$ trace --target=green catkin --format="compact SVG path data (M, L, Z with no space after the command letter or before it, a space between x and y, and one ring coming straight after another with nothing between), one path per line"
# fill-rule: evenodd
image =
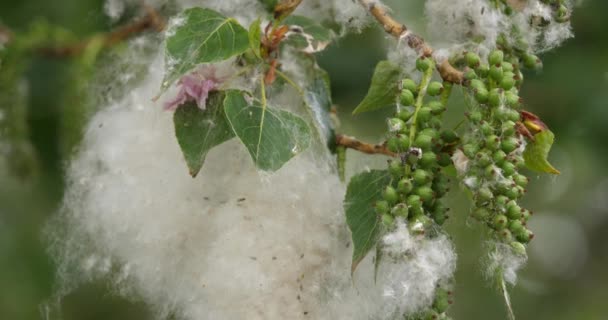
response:
M518 54L512 51L493 50L488 57L489 73L471 81L469 94L475 97L469 107L468 114L469 126L463 138L463 153L469 159L467 168L463 178L465 185L473 192L474 206L471 212L471 217L486 225L491 236L496 241L506 243L519 253L525 252L525 245L529 242L533 235L525 226L524 210L517 204L518 199L524 194L528 179L517 171L521 164L523 137L517 132L516 123L519 119L520 100L516 80L520 71L518 66L523 65L529 68L536 68L539 64L537 57L526 53ZM506 37L502 37L499 47L508 47ZM480 90L488 95L479 97Z
M383 199L376 203L376 210L384 227L390 230L395 227L398 218L407 221L411 233L431 238L437 227L445 223L449 209L440 199L449 191L449 179L442 168L451 164L451 156L442 149L447 145L459 142L460 138L456 132L442 129L442 118L452 88L451 84L431 81L435 63L426 57L417 60L417 69L424 74L419 84L410 79L402 80L401 104L394 117L388 120L387 148L400 155L401 159L389 161L389 171L393 178L391 182L382 192ZM442 319L447 319L445 312L449 303L445 295L446 290L438 287L434 304L423 313L436 315ZM411 319L419 319L414 316L410 316Z

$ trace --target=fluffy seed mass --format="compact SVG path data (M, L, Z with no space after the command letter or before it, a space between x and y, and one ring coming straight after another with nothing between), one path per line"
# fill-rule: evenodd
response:
M47 235L52 243L51 253L58 263L58 299L92 279L108 281L117 293L129 299L143 300L159 318L194 319L265 319L374 319L381 315L388 320L400 313L419 311L431 304L438 283L452 276L456 257L450 241L443 235L432 240L410 236L404 224L383 239L393 254L403 256L381 264L378 280L374 281L373 253L361 264L352 279L350 273L352 246L342 207L345 186L338 179L332 157L321 142L294 158L275 174L257 172L245 147L235 139L214 148L208 155L202 170L195 180L190 177L174 134L172 112L163 110L162 101L150 102L158 92L164 73L162 49L158 54L147 61L146 77L120 98L113 97L90 120L81 146L68 167L66 192L61 210L49 224ZM262 10L256 1L180 1L181 6L201 5L217 9L226 14L245 13L252 16L239 17L243 25ZM268 102L303 115L297 93L286 89ZM112 0L113 15L121 8ZM344 1L346 7L352 6L352 12L358 12L350 1ZM123 76L127 69L121 68L119 76ZM315 125L315 120L308 118L309 125ZM301 10L320 10L320 6ZM142 57L138 56L138 65L142 64ZM252 7L250 13L243 6Z

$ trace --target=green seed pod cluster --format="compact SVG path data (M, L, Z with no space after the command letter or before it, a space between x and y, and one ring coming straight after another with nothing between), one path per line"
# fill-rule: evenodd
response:
M390 229L394 228L398 219L407 221L410 233L432 237L439 226L443 225L448 217L449 209L442 199L449 189L449 179L443 168L452 164L450 149L461 140L453 130L442 130L442 118L451 89L451 84L436 82L431 80L433 63L431 59L418 59L417 68L425 74L419 84L411 79L404 79L402 83L401 104L393 118L388 120L389 134L387 145L390 151L399 154L399 159L389 160L389 171L393 180L382 192L382 199L376 203L376 209L385 228ZM436 288L436 294L433 304L426 310L418 314L408 316L407 319L417 320L436 319L450 320L445 311L451 303L450 293L446 288Z
M423 235L433 224L442 225L448 217L448 208L441 199L449 190L449 180L441 168L451 164L451 156L446 148L460 140L454 131L442 131L442 116L445 110L445 104L452 85L431 80L433 60L421 57L417 63L418 69L426 75L419 84L409 78L402 81L401 105L393 117L388 120L389 137L387 139L387 149L398 154L400 158L389 161L389 171L394 181L383 190L383 198L376 207L382 221L387 228L392 228L397 218L407 220L411 231Z
M517 65L504 60L510 57L500 50L495 50L488 55L487 62L490 70L485 77L478 69L483 67L482 63L477 62L477 57L472 54L467 59L469 66L478 76L474 79L469 81L471 101L467 115L469 127L463 139L462 152L468 161L463 180L465 185L473 192L474 206L470 216L486 225L495 239L519 248L529 242L534 235L525 227L531 212L520 207L517 200L524 195L528 179L518 172L524 163L522 156L524 139L517 131L517 124L520 120L519 110L520 106L519 92L513 81L517 80L515 73Z

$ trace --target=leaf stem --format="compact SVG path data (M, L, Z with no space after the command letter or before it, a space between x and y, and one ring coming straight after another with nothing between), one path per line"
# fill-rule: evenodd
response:
M415 104L415 110L414 114L412 118L412 122L410 125L410 135L409 137L411 142L413 142L415 138L417 127L417 118L419 111L423 105L424 99L428 85L431 80L433 72L433 68L428 68L424 73L419 87L418 94Z

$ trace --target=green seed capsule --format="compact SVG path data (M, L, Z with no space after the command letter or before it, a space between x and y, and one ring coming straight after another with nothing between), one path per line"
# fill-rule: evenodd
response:
M503 175L508 177L513 175L516 171L515 165L513 163L504 161L501 165L501 168L503 172Z
M414 146L419 148L423 150L428 150L431 148L432 144L432 137L425 135L420 134L420 135L417 136L414 142Z
M391 213L393 216L398 217L403 217L401 218L407 219L409 212L408 206L403 203L400 203L398 204L392 208Z
M532 239L534 237L533 233L529 230L525 228L523 228L522 231L516 234L516 239L520 242L524 244L529 243Z
M389 131L394 132L398 132L407 127L404 121L398 118L390 118L388 121L388 125Z
M506 228L508 223L508 220L506 216L502 215L496 215L493 220L493 225L496 230L501 230Z
M472 70L467 70L464 74L464 76L465 80L469 80L478 79L478 76L475 71L471 69Z
M384 190L382 195L384 200L388 202L389 204L393 204L397 202L399 198L399 196L396 190L391 186L387 186Z
M490 78L497 82L498 82L502 81L503 77L503 68L498 65L492 65L490 68L489 74Z
M497 150L500 145L500 140L498 136L494 135L490 135L486 137L485 142L485 147L490 150Z
M521 219L522 211L521 207L514 201L512 200L507 203L507 214L508 218L513 220L517 219Z
M477 164L481 167L485 167L491 164L492 164L492 159L489 154L485 152L480 152L482 153L478 153L476 157L477 159Z
M447 153L444 152L440 153L437 160L439 165L442 167L446 167L452 165L453 163L451 156Z
M509 109L507 109L507 119L510 121L516 122L520 120L520 116L521 117L519 112L515 110Z
M436 165L437 163L437 155L431 151L426 151L425 153L424 151L419 161L419 165L424 168L430 168Z
M388 213L390 207L388 202L383 200L379 201L378 200L375 204L375 210L377 214L383 214Z
M432 180L432 174L427 171L420 169L418 169L413 172L413 180L415 184L420 185L424 185L428 183Z
M398 111L397 116L397 117L403 121L407 121L413 116L414 112L414 111L408 108L402 108Z
M400 134L402 135L398 135L398 145L401 152L403 152L409 149L410 145L410 141L409 136L405 134Z
M397 189L400 193L404 194L408 194L412 191L413 187L413 186L412 182L408 179L407 178L403 178L398 182Z
M483 78L487 77L489 73L489 69L490 69L488 65L484 64L480 64L480 66L475 69L477 74L481 77Z
M495 65L503 63L504 55L503 51L499 50L495 50L491 52L488 57L488 61L490 65Z
M427 88L427 94L429 94L431 96L436 96L442 93L444 89L442 84L440 82L432 81L434 82L430 82Z
M529 179L525 176L521 174L515 174L513 177L514 182L518 185L524 188L528 185Z
M389 172L391 175L392 176L396 178L401 178L404 174L404 168L400 161L389 161Z
M507 203L509 200L506 196L502 195L499 195L495 197L495 202L496 206L500 208L504 208Z
M494 120L500 122L508 120L509 116L509 110L511 109L500 107L502 108L496 108L493 113L492 116Z
M510 120L508 120L501 125L501 130L503 134L503 135L510 136L514 134L515 132L516 123Z
M439 132L436 130L432 128L427 128L422 130L418 133L421 135L427 135L434 139L437 139L439 136Z
M488 97L488 104L493 107L498 107L501 103L502 98L503 94L502 95L503 91L501 89L497 88L490 90Z
M389 150L390 151L395 153L400 152L399 140L396 135L388 139L386 145Z
M509 198L514 200L515 199L519 198L522 194L518 188L517 187L513 187L507 190L506 190L504 194Z
M526 256L526 246L519 242L514 241L510 243L510 245L514 253L515 253L522 256Z
M516 85L516 81L514 77L511 77L507 75L508 73L505 74L500 82L500 87L505 90L509 90L515 86Z
M432 67L432 61L429 59L425 57L421 57L423 58L418 58L416 61L416 67L418 71L424 72L428 70Z
M445 130L441 132L440 136L442 140L446 143L453 143L459 140L458 134L455 131L451 130Z
M480 221L485 221L489 218L491 214L490 211L485 208L476 208L471 214L472 217Z
M527 222L532 214L531 211L530 211L526 209L522 209L521 213L521 217L522 221Z
M401 93L401 98L400 100L402 105L406 106L410 106L414 104L415 99L414 95L411 91L407 89L403 89Z
M481 88L476 88L478 89L474 89L474 93L476 101L481 104L487 103L489 94L488 90Z
M476 90L482 89L487 90L487 88L484 82L480 80L474 79L470 81L470 87L473 89L478 89Z
M416 82L411 79L404 79L402 82L402 89L411 91L413 93L417 93L418 89L418 84L417 86Z
M421 123L427 122L431 119L432 115L432 112L430 108L426 107L423 107L419 109L417 117L419 121L423 122Z
M438 115L444 112L446 109L445 105L440 101L438 100L433 100L435 101L431 101L425 105L429 108L430 108L432 114L434 115Z
M488 166L484 168L484 173L485 177L489 179L493 179L497 174L497 168L493 165L488 165Z
M438 313L443 313L448 310L449 304L449 300L447 296L443 297L443 296L439 297L436 297L436 298L433 304L433 309Z
M422 187L414 188L414 191L420 198L424 203L428 203L435 198L435 194L431 187L429 186L420 186Z
M524 227L520 220L513 220L509 221L508 229L515 234L519 234L524 228Z
M508 243L512 241L513 239L511 231L507 229L503 229L499 231L498 232L499 238L503 241Z
M420 196L416 194L412 195L409 195L406 200L406 204L411 208L419 206L422 206L422 200Z
M479 123L482 121L483 117L482 113L479 111L473 111L469 113L468 112L467 116L470 122L471 121L473 123Z
M505 92L505 99L506 105L512 108L515 108L519 106L520 104L520 97L515 93L510 91L506 91L508 92Z
M498 150L494 152L492 156L492 160L498 165L502 164L504 160L505 160L507 156L505 152L501 150Z
M502 150L506 153L508 154L510 153L519 147L519 141L517 138L513 137L508 137L510 138L503 139L500 145Z
M569 15L569 11L568 9L565 5L561 4L558 8L555 15L556 21L561 23L569 21L568 20Z
M390 229L391 228L394 226L394 218L392 215L385 213L387 214L383 214L381 219L383 224L385 227Z
M475 53L471 52L467 52L465 55L465 59L467 63L467 64L470 68L474 68L479 66L481 60L479 56Z
M442 126L442 122L440 118L441 117L431 117L427 124L427 127L433 128L437 130L439 130Z
M513 72L514 68L513 64L509 62L505 61L503 61L501 65L503 69L504 72Z
M530 54L524 54L523 59L522 57L524 67L528 69L537 70L542 68L542 62L536 55Z

